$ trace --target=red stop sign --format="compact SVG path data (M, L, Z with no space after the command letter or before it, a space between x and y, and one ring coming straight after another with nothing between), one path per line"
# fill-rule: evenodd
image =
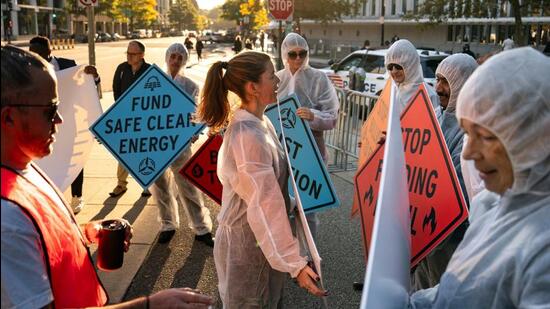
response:
M270 13L276 21L277 20L284 20L288 19L289 16L293 14L294 8L294 0L269 0L269 9Z

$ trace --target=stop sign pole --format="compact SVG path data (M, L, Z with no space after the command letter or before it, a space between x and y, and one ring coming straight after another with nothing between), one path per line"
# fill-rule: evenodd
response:
M282 30L282 22L287 20L294 12L294 0L269 0L268 2L269 12L273 19L279 21L279 27L277 45L278 56L277 61L277 69L279 70L283 68L281 53L281 45L283 33Z

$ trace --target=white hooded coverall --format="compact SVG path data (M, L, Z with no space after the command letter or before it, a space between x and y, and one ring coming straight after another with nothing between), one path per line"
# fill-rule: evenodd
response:
M284 151L278 140L274 127L266 116L261 120L244 109L237 109L227 128L218 156L217 174L223 186L222 206L218 219L219 224L216 234L216 243L214 247L214 258L218 276L220 296L226 309L257 308L280 308L282 304L282 294L287 272L295 278L308 262L300 254L298 242L293 236L287 214L290 205L288 191L288 167Z
M386 68L390 64L398 64L403 68L405 77L403 82L399 83L392 82L397 86L396 97L400 104L400 111L401 113L417 91L419 86L424 83L424 79L418 52L414 46L409 40L401 39L392 44L387 53L385 59ZM439 119L441 115L441 109L438 95L430 85L424 84L427 90L436 116Z
M196 235L203 235L212 232L212 222L209 209L205 207L202 195L199 190L180 174L179 171L185 164L192 154L190 144L172 163L165 171L155 182L152 188L152 192L157 201L161 226L161 231L174 230L179 228L180 222L179 216L178 203L183 204L183 207L189 220L189 227L193 230ZM184 91L196 100L200 88L190 79L179 74L172 79ZM183 68L188 60L188 52L184 45L178 43L174 43L167 48L166 55L166 62L167 66L171 54L175 53L183 55Z
M420 291L412 295L410 306L414 308L550 308L550 142L548 133L550 129L550 88L548 84L550 68L550 59L532 48L525 47L503 52L491 58L476 70L464 85L459 95L456 114L459 121L466 119L492 132L504 146L513 169L513 185L501 197L497 205L484 212L472 222L462 241L453 255L439 285L434 288Z
M336 92L333 85L326 75L322 71L309 67L309 53L303 62L302 67L292 74L288 62L288 52L292 50L304 50L310 52L306 39L295 33L289 33L282 42L281 49L281 54L285 68L276 73L280 81L276 96L280 100L292 94L296 95L302 107L309 108L314 115L314 119L308 122L323 160L326 163L328 159L328 155L323 135L324 131L333 129L336 125L338 116L339 102ZM305 216L313 236L316 237L317 233L318 220L315 213L310 213Z

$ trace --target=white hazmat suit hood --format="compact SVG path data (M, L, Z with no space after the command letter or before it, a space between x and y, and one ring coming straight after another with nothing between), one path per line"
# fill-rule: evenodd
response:
M438 66L436 70L436 76L439 74L443 76L449 82L450 92L449 101L445 111L454 113L456 109L457 97L466 81L478 66L478 65L474 58L466 54L458 53L445 58Z
M276 96L280 100L292 94L296 94L302 106L310 109L314 115L314 120L308 122L323 158L326 162L327 158L326 148L321 131L333 129L338 118L339 101L334 87L326 75L322 72L309 66L309 56L305 57L302 67L292 74L288 61L288 52L294 49L300 49L310 51L306 39L295 33L289 33L282 42L281 49L282 57L285 68L276 73L280 81Z
M466 119L481 125L495 134L504 145L512 164L514 173L514 182L511 189L513 194L535 191L544 195L550 193L550 184L546 187L539 185L543 178L547 179L550 172L550 141L548 133L550 129L550 88L548 82L550 75L550 59L531 48L518 48L498 55L491 58L482 66L478 68L464 85L459 95L456 114L458 120Z
M397 94L402 111L409 102L418 89L420 84L424 83L424 79L420 62L420 58L416 49L410 41L403 39L401 39L392 44L385 57L385 64L386 68L390 64L398 64L403 68L405 76L404 81L398 84L394 82L397 87ZM436 116L439 118L441 114L441 109L439 103L439 99L433 88L425 83L425 85L433 105Z
M514 171L514 181L511 189L502 194L500 199L472 222L436 288L420 291L412 295L410 308L547 308L550 303L550 240L549 229L550 207L550 145L548 135L550 128L550 88L548 84L550 68L550 59L530 47L525 47L503 52L491 58L477 69L466 82L458 97L456 114L459 121L466 119L489 130L496 135L506 150ZM483 202L483 199L475 198L473 202ZM494 203L494 199L489 199L489 203Z

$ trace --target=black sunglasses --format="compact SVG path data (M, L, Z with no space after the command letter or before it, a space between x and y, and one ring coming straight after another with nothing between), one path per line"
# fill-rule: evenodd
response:
M46 109L45 114L46 115L48 120L54 121L56 115L58 111L59 106L59 102L56 102L50 105L29 104L8 104L3 106L18 107L41 107Z
M400 65L392 63L390 63L389 65L388 63L387 69L388 71L392 71L393 69L394 68L398 70L403 70L403 67Z
M307 50L302 50L298 52L293 51L289 52L288 53L288 57L293 60L297 58L298 56L302 59L303 59L307 56L308 52Z

